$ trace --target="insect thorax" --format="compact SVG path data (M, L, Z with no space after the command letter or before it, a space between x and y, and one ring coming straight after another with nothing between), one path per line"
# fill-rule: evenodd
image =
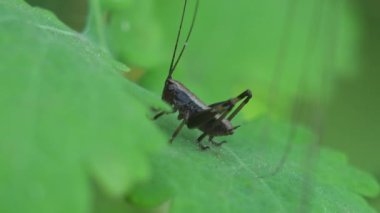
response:
M192 92L179 82L175 80L171 79L167 79L165 83L162 99L172 106L174 109L179 111L179 119L183 119L187 120L190 115L209 108L209 107L196 97Z

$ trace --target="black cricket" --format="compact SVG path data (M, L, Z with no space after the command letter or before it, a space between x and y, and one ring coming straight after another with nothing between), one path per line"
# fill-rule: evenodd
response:
M179 41L181 35L182 27L186 11L188 1L185 0L181 19L177 37L169 70L169 73L166 79L162 95L162 99L170 105L174 109L170 112L162 111L155 115L153 119L157 119L163 115L172 113L179 112L178 119L182 120L181 123L174 132L169 142L171 143L186 123L188 129L197 128L203 132L198 138L197 142L202 150L209 148L210 147L201 143L206 136L209 136L209 142L214 145L219 146L227 141L217 142L213 140L214 136L221 136L232 135L239 126L234 127L231 123L231 121L249 101L252 97L252 94L250 90L246 90L236 97L228 100L208 105L204 103L182 84L178 81L172 79L172 75L187 45L192 32L198 11L199 4L199 0L197 0L190 28L183 46L177 59L175 60ZM238 107L227 117L237 103L242 100L242 101Z

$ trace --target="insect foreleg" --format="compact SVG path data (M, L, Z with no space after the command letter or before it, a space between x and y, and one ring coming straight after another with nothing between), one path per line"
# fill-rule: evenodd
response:
M170 140L169 139L169 143L172 143L175 138L178 134L185 124L185 123L184 119L174 132Z
M153 118L153 120L156 120L162 116L165 115L171 114L176 112L178 110L174 109L171 111L161 111L156 114Z
M162 115L167 114L165 111L160 111L162 112L158 112L153 118L153 120L155 120L161 117Z

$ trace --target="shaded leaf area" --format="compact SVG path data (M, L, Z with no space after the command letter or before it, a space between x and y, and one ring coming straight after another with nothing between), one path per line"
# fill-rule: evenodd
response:
M373 177L349 165L345 158L342 154L326 149L320 150L319 154L312 163L305 163L312 157L307 154L314 136L308 131L299 127L292 149L284 166L277 174L271 175L283 154L288 136L289 125L275 122L270 122L266 119L258 119L242 126L233 136L226 138L229 142L221 148L216 148L206 151L200 151L194 141L196 137L195 131L186 131L177 138L169 149L154 158L152 162L155 166L154 175L150 182L139 187L135 191L129 198L129 200L142 206L155 206L167 200L170 204L170 212L303 212L307 210L314 212L374 212L362 196L375 196L379 191L379 186ZM173 131L173 123L169 118L159 123L167 133ZM270 136L261 135L269 124L271 131Z
M126 200L125 198L121 198L117 199L110 197L104 194L104 192L98 189L96 189L94 195L95 193L95 200L92 212L97 213L110 213L108 212L117 213L133 212L136 213L165 213L169 212L170 207L168 202L164 203L161 205L153 207L149 207L145 206L142 207L134 205Z
M154 16L154 7L153 0L133 1L112 1L94 0L90 2L90 14L85 32L87 34L95 40L101 41L101 45L106 46L116 58L128 64L133 68L151 68L161 64L164 59L162 53L162 40L161 29L159 24ZM93 25L101 29L96 29L98 35L94 35L94 32L89 32L94 29ZM89 25L93 29L88 29ZM103 37L105 41L98 37Z
M102 15L107 17L105 24L104 30L107 36L109 47L115 57L130 64L134 67L141 68L151 68L159 65L167 58L162 54L163 42L162 31L161 27L154 14L154 0L130 1L105 1L101 0Z
M0 212L89 212L92 200L89 180L95 181L109 197L119 197L130 190L135 183L148 178L150 174L150 163L147 156L161 149L166 141L162 134L147 118L146 106L165 107L158 98L124 79L120 73L128 68L117 62L107 54L89 42L84 37L65 26L51 13L41 9L33 8L20 1L0 1L0 77L1 81L0 88ZM150 100L141 103L142 96L150 95Z

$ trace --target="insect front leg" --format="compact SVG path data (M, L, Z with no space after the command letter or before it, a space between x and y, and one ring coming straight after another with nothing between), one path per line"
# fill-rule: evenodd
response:
M180 124L174 132L170 140L169 139L169 143L172 143L175 138L178 134L185 124L185 120L182 120L181 124Z
M177 110L173 108L173 110L171 111L163 111L163 110L158 112L153 118L153 120L156 120L162 116L165 115L171 114L176 112Z

